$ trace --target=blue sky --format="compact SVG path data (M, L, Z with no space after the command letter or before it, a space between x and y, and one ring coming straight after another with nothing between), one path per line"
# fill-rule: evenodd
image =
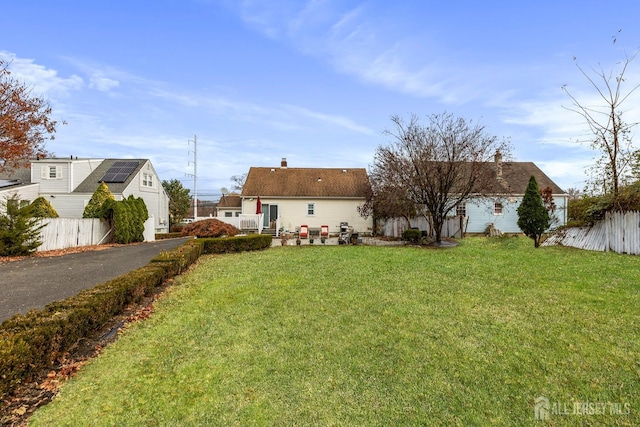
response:
M389 141L383 130L391 128L390 116L426 115L446 112L485 124L488 133L510 139L515 160L535 162L562 187L584 188L585 166L590 164L595 153L574 141L586 137L588 130L578 115L563 108L572 104L561 88L564 84L585 104L595 103L594 92L580 73L573 58L584 68L603 66L606 71L640 47L640 1L624 0L608 6L599 1L434 1L268 0L228 0L80 1L10 0L3 2L3 32L0 54L12 62L11 70L52 103L54 118L66 121L46 148L58 156L150 158L162 180L177 178L188 188L193 188L192 141L197 134L198 192L201 198L218 198L222 187L231 188L230 176L247 172L250 166L278 166L285 156L290 167L369 167L376 147ZM627 121L640 121L640 95L629 99L624 110ZM627 74L630 88L640 81L640 59L632 62Z

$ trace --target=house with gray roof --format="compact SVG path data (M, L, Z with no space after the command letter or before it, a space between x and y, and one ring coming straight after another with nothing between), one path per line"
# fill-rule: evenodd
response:
M15 195L21 200L30 202L34 200L38 197L39 185L31 182L31 169L27 166L7 167L0 170L0 209L4 209L4 203Z
M568 194L552 180L533 162L521 162L503 161L501 153L497 152L494 157L494 161L483 163L478 173L479 178L476 183L477 187L474 193L467 200L448 213L452 220L447 223L443 229L443 235L459 237L463 233L485 233L490 229L504 233L522 233L517 224L518 218L517 209L523 199L530 177L534 176L540 189L550 188L554 203L556 207L553 213L555 220L554 226L564 225L567 220L567 214ZM385 235L400 236L409 225L405 218L397 218L385 222L384 229ZM424 230L430 230L429 222L423 217L411 218L411 226Z
M487 162L482 165L486 170L486 176L493 176L487 182L488 188L483 189L482 194L471 198L461 205L451 214L462 215L465 220L465 227L464 232L473 233L483 233L490 227L505 233L520 233L521 231L517 224L518 218L517 209L522 201L530 178L534 176L540 189L550 188L554 203L556 207L554 213L556 222L554 226L565 225L567 218L567 212L568 194L552 180L533 162L507 162L502 160L502 155L498 151L494 158L494 162Z
M48 158L32 160L30 171L30 183L38 185L38 195L47 199L53 206L61 217L74 218L82 218L84 208L101 182L105 182L116 200L121 200L131 195L142 198L146 204L149 215L154 221L155 232L168 232L168 197L149 159L94 159L69 157L71 158Z

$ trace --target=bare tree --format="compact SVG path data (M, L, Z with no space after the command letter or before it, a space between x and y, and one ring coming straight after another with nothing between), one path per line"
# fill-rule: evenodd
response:
M380 189L395 194L400 205L404 205L408 202L417 207L425 216L430 217L433 226L436 242L441 242L441 231L446 217L455 206L475 194L483 192L496 177L496 170L487 168L487 162L492 159L497 151L507 152L510 148L507 143L487 134L484 126L445 113L428 116L428 125L422 125L414 114L408 122L397 116L391 117L395 128L386 133L394 138L389 145L378 147L370 173L374 193L372 197L380 196Z
M358 207L358 211L361 216L366 217L373 216L374 220L374 231L377 227L378 221L383 221L392 218L404 218L411 228L411 218L417 215L416 204L408 197L406 189L398 185L398 180L385 179L385 177L376 175L382 171L372 170L369 175L371 186L366 202Z
M245 183L248 173L244 173L240 175L234 175L230 178L233 185L232 189L234 190L241 191Z
M613 193L614 199L618 197L620 185L624 184L629 176L635 153L631 137L631 129L639 123L626 123L622 118L622 105L636 90L640 85L635 85L628 92L623 92L623 84L626 80L625 75L630 64L638 54L638 50L631 56L625 55L625 59L620 64L618 73L613 70L606 72L600 64L598 69L591 68L589 73L576 62L576 66L595 90L603 104L593 106L579 101L568 89L566 84L562 88L573 103L572 107L564 107L578 114L585 120L593 138L589 141L592 148L601 153L592 169L594 175L596 187L601 187L605 193Z
M572 188L567 188L566 192L567 192L569 200L574 200L579 199L582 195L581 190L577 189L578 188L570 187Z

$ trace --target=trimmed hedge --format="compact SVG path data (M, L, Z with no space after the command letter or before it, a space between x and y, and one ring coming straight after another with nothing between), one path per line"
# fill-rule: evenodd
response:
M175 276L184 271L204 253L211 254L265 249L271 245L271 236L253 235L228 238L194 239L170 251L163 251L145 266L90 289L85 290L73 297L47 305L43 310L33 310L24 315L16 315L0 324L0 398L23 382L32 380L44 370L49 369L58 361L81 339L93 335L105 325L115 316L122 313L130 304L139 302L167 279Z
M183 237L181 233L179 232L171 232L169 233L157 233L155 234L155 238L156 240L160 240Z
M197 239L203 242L204 246L204 253L209 254L217 254L238 252L260 250L270 247L272 242L272 235L253 234L245 236L239 236L220 238L209 238Z

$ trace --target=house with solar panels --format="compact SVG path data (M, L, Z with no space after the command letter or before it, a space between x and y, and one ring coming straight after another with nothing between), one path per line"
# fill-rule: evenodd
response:
M68 158L46 158L31 161L29 184L38 186L37 194L32 198L21 195L21 199L31 201L38 196L43 196L50 202L61 217L74 218L81 218L85 207L100 184L103 180L116 200L121 200L131 195L144 199L150 218L154 218L155 232L168 232L168 209L169 199L153 166L148 159L90 159Z
M0 201L4 202L14 196L18 196L19 199L31 202L37 198L39 193L39 185L31 182L31 170L27 167L20 167L16 168L7 168L1 171L0 172ZM4 204L0 203L0 208L1 210Z

